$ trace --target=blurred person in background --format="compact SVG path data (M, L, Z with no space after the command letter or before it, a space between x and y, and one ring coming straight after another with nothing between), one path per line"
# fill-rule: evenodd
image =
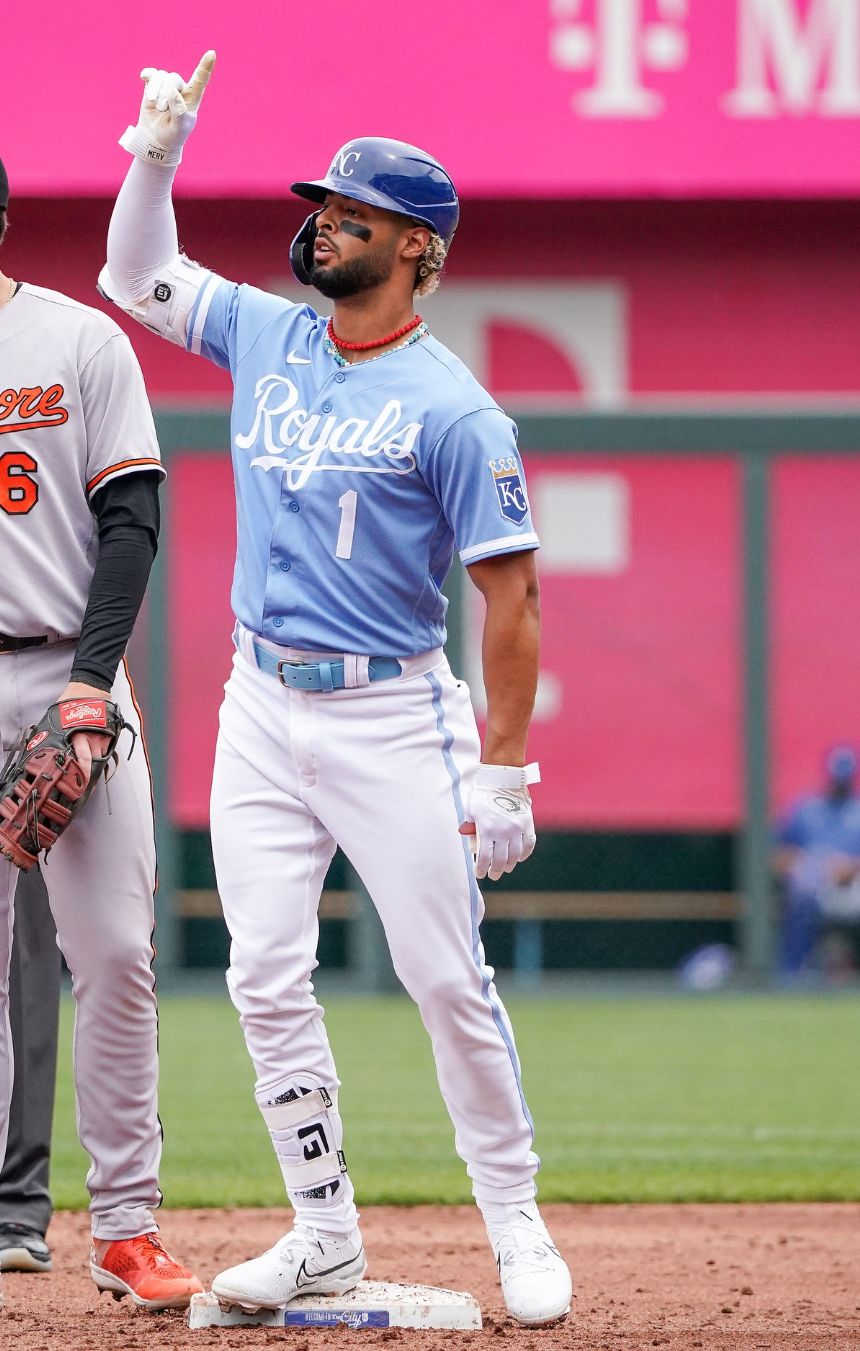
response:
M785 978L792 979L817 970L820 959L820 941L827 922L860 920L860 798L857 794L858 753L854 747L844 744L831 747L824 760L825 781L821 791L803 796L780 817L774 831L773 871L780 884L783 902L780 961L780 971Z

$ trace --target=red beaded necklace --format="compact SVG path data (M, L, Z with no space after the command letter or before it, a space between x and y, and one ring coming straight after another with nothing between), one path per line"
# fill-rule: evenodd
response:
M338 347L346 350L359 352L371 350L387 345L405 336L420 325L423 321L422 316L416 315L409 323L389 335L373 341L360 343L348 342L337 336L333 326L333 320L329 319L327 327L327 333L329 337Z

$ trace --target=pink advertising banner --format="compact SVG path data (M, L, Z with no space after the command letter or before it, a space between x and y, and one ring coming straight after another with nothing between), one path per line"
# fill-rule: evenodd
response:
M742 819L740 493L739 464L727 456L682 461L666 457L590 456L527 456L530 496L541 539L542 647L540 682L528 753L541 764L543 781L534 794L536 816L541 828L656 829L734 829ZM860 630L846 620L860 586L860 538L856 526L860 463L856 458L778 458L773 479L772 592L772 809L817 786L824 749L838 741L860 744L856 673L860 665ZM219 707L232 653L229 596L235 537L232 474L227 454L176 456L169 477L170 702L174 773L170 787L170 815L181 828L205 828ZM476 627L465 669L478 708L481 704Z
M295 177L322 176L338 146L359 135L383 134L419 143L439 156L465 196L745 195L857 196L860 173L860 0L504 0L438 0L428 9L379 0L329 0L322 6L256 0L252 6L214 6L201 0L148 6L145 23L133 8L102 0L74 6L66 0L45 0L3 7L4 49L16 55L4 66L0 147L15 193L37 195L114 194L127 162L115 140L138 109L140 67L158 64L189 74L204 49L215 47L219 62L179 178L183 194L281 197Z

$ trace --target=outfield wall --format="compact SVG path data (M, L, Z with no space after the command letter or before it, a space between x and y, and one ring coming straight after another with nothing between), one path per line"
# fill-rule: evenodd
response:
M543 625L541 676L529 753L542 763L544 782L535 795L537 821L546 830L737 831L744 817L742 470L730 454L680 458L664 454L581 455L533 451L525 455L532 505L539 535ZM773 724L772 810L818 780L823 748L841 740L860 740L856 674L860 667L860 632L846 622L846 598L860 591L860 536L855 525L860 489L860 456L778 457L772 478L770 591L772 614L770 710ZM170 788L170 815L181 829L199 830L207 825L210 773L221 690L229 666L231 619L229 601L235 534L230 458L213 447L211 453L178 453L171 460L169 507L168 643L171 706L177 710L175 772ZM472 587L464 586L468 619L461 668L481 704L480 608Z
M741 399L749 404L853 397L860 388L860 346L856 339L857 296L860 292L860 256L853 243L860 233L860 202L466 202L442 289L426 302L426 315L435 333L461 353L495 395L508 404L622 408L632 400ZM17 199L13 193L2 267L9 272L99 305L94 284L103 261L110 201ZM281 202L183 201L178 207L179 240L187 252L230 278L277 290L289 289L288 245L305 214L303 204L289 198ZM162 403L228 400L228 377L199 358L187 356L128 321L152 397Z
M545 668L533 746L550 772L536 804L545 847L552 829L587 833L554 837L537 889L615 890L664 893L679 883L691 891L691 867L699 860L698 891L739 894L748 791L742 752L748 741L744 614L751 613L740 555L749 552L748 483L731 427L694 460L654 430L632 460L625 434L582 440L582 419L591 411L665 409L669 425L683 409L779 410L790 433L793 411L850 409L860 389L860 348L854 339L860 263L848 244L860 223L858 203L472 203L467 203L445 286L426 308L433 330L461 353L524 426L539 408L577 412L572 439L548 441L532 429L524 442L544 535ZM766 590L773 641L757 631L772 663L766 694L772 743L766 784L757 783L759 889L767 815L777 803L814 783L824 743L853 735L856 644L845 606L857 588L855 527L857 430L823 444L788 438L767 448L775 457L767 503L771 550ZM178 780L162 786L162 954L178 953L166 925L171 885L204 886L196 834L202 829L215 709L226 666L231 509L224 412L212 424L201 410L226 407L230 389L223 373L128 324L156 406L184 410L186 431L175 432L166 514L180 526L165 543L160 575L171 578L157 624L171 628L170 681L150 703L156 741L164 738L168 711L189 710ZM4 270L93 302L110 202L13 199ZM179 208L180 238L190 252L233 276L276 288L285 287L284 250L303 213L297 202L185 202ZM187 493L207 504L209 530L198 540ZM565 538L565 519L583 512L601 528ZM191 833L187 875L174 846L177 826ZM613 871L613 858L633 840L639 862ZM560 532L550 517L556 502L565 503ZM178 569L167 560L174 548L187 553ZM680 842L667 866L665 844ZM617 924L605 950L617 951ZM194 462L180 454L194 444Z
M521 441L536 484L547 472L553 491L534 500L549 559L543 590L552 608L530 751L543 761L546 783L535 795L542 856L488 895L489 918L514 922L513 963L534 974L547 951L556 966L583 965L583 933L589 965L600 964L600 950L610 965L664 965L706 938L734 939L750 967L764 973L773 959L775 914L769 879L769 825L784 781L795 791L816 786L821 751L830 740L857 740L855 682L857 655L840 610L860 580L860 561L852 541L860 439L860 414L521 415ZM228 666L229 468L209 447L227 436L226 414L162 414L159 421L174 490L157 583L150 704L156 709L157 764L165 766L168 723L173 789L160 794L165 888L192 886L193 921L218 912L205 842L206 797L220 687ZM453 648L455 665L467 671L480 706L479 676L468 614L459 616ZM625 504L625 548L611 557L614 526L596 534L608 483ZM571 536L596 552L557 569ZM540 510L566 500L560 531ZM707 538L733 585L708 568ZM332 895L326 919L349 918L338 895ZM604 816L581 810L605 794ZM574 532L578 493L589 509ZM723 516L713 493L723 476ZM657 921L668 944L643 927ZM342 870L329 886L352 887ZM721 816L720 779L730 806Z

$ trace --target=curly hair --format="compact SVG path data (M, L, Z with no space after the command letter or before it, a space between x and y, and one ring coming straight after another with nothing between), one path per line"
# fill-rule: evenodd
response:
M441 237L434 233L431 237L417 267L414 293L418 296L427 296L436 290L440 282L440 274L447 257L448 247Z

